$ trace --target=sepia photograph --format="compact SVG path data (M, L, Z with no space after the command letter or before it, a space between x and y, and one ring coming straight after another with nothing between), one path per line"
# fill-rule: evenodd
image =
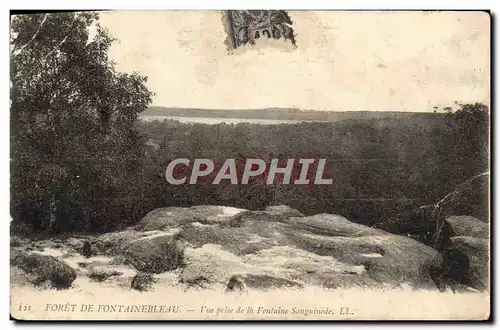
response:
M491 148L491 15L489 11L293 10L120 10L46 11L10 11L10 317L15 320L204 320L308 320L341 321L444 320L485 321L491 318L490 152Z

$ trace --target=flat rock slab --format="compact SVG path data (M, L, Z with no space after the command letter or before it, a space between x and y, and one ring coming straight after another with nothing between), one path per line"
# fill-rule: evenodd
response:
M489 224L481 221L471 216L448 216L445 220L450 230L450 236L469 236L479 238L489 238Z
M354 223L339 215L321 214L306 217L296 210L286 206L271 206L262 211L251 211L220 206L201 205L189 208L171 207L154 210L144 217L138 226L120 233L106 234L95 240L103 246L123 249L127 260L139 271L153 273L178 271L179 282L186 286L204 288L215 284L227 287L232 278L234 287L265 287L289 284L295 288L305 285L318 285L330 288L371 287L406 285L416 288L433 288L434 283L430 276L431 269L442 267L442 257L437 251L408 237L393 235L381 230Z
M200 205L189 208L173 207L162 208L156 209L148 213L139 223L135 228L142 231L161 230L168 228L176 227L187 224L196 222L204 224L222 224L231 225L231 223L238 220L238 216L247 211L243 209L222 206Z

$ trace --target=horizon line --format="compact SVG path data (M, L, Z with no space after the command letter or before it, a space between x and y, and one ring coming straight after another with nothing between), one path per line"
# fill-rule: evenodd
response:
M390 109L378 109L374 110L360 109L328 109L330 110L322 109L306 109L291 107L276 107L254 108L226 108L192 107L166 106L157 105L149 105L148 108L154 107L159 108L174 109L197 110L219 110L226 111L249 110L289 110L319 112L389 112L412 113L421 113L425 112L432 113L445 113L444 108L440 108L425 110L418 111L412 110Z

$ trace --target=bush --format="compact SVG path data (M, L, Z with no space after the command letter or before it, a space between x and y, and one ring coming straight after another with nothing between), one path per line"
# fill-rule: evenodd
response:
M140 272L132 279L131 288L131 289L139 291L148 291L152 290L152 285L157 282L156 281L156 280L152 274L141 272Z
M93 269L89 272L88 277L94 281L98 282L102 282L113 276L120 276L124 273L118 271L114 271L108 272L103 270L99 270Z
M10 246L13 247L20 247L24 245L25 243L25 241L21 238L17 236L11 236L10 241Z
M70 287L76 278L76 271L68 265L51 256L42 255L34 253L29 253L18 250L11 251L10 264L19 268L25 272L33 276L32 284L41 285L48 281L50 281L52 287L59 289L65 289Z
M82 255L87 258L89 258L93 256L98 254L98 249L94 246L88 241L85 241L82 248Z

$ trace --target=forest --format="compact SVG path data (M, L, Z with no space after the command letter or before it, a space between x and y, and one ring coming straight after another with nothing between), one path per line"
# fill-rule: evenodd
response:
M114 39L105 29L99 27L93 40L89 40L88 27L98 21L97 13L23 14L12 19L12 30L10 135L11 141L11 213L14 229L37 233L104 232L121 229L134 224L152 209L165 206L222 205L258 210L270 205L289 205L305 214L330 213L342 215L355 222L371 225L386 221L411 208L435 202L469 178L489 169L489 108L482 104L456 104L457 109L420 116L364 116L332 122L305 122L297 124L260 125L256 124L189 124L171 120L148 122L139 120L139 115L147 110L154 96L147 88L147 78L138 74L118 72L107 54ZM277 158L304 158L327 159L328 178L333 178L333 185L187 185L171 186L165 179L165 170L170 161L176 158L207 158L223 162L228 158L244 159L255 157L266 159Z
M468 178L488 170L489 155L488 136L488 109L483 104L461 105L458 111L418 118L412 117L377 119L368 118L335 122L267 125L249 124L183 124L173 120L137 123L138 130L152 142L155 146L145 153L147 166L157 176L150 181L154 192L163 191L163 205L189 205L206 204L225 205L253 209L262 209L269 205L289 205L307 214L328 213L340 214L361 223L371 225L398 214L406 209L435 202ZM236 158L243 161L256 155L261 159L283 158L300 158L327 159L328 178L333 178L333 185L267 185L263 182L252 185L224 185L170 186L164 182L164 171L170 161L177 158L207 158L222 161L228 158Z

